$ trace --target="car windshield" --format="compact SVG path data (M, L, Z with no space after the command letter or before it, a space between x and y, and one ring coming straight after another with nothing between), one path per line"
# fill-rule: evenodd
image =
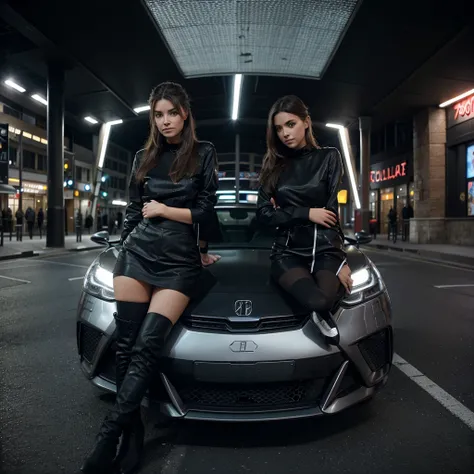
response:
M216 209L219 225L219 235L215 240L211 239L210 247L238 247L261 248L270 248L272 244L274 235L274 230L263 227L257 223L256 214L256 209L254 206L242 207L232 207L220 207Z

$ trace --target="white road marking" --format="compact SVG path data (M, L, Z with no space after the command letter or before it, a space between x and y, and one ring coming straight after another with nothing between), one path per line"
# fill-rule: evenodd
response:
M14 266L0 265L0 270L8 270L21 268L25 268L36 267L41 265L41 263L36 263L34 264L16 265Z
M82 276L78 277L68 278L69 281L82 280L84 279L84 276Z
M30 281L21 279L0 275L0 278L24 283L29 284L32 282Z
M393 364L419 386L423 389L448 410L455 416L457 417L471 429L474 430L474 413L439 386L398 355L394 353Z
M462 266L462 264L456 265L452 265L439 261L426 260L422 257L410 257L406 255L401 255L401 252L390 252L390 257L421 263L423 264L434 265L451 269L454 269L458 271L474 272L474 268L466 267ZM387 251L381 250L380 249L364 248L363 251L367 251L372 252L379 254L387 255ZM428 256L424 258L429 258ZM378 263L374 262L376 265Z
M56 262L49 260L45 260L41 260L44 262L57 265L69 266L79 268L84 268L88 269L90 267L88 266L81 265L66 263L60 262Z
M453 288L470 287L474 287L474 283L472 284L461 284L443 285L434 285L434 287L440 289L449 288Z

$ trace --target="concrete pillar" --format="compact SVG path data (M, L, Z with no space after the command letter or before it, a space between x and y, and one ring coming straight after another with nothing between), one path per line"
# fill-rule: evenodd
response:
M46 243L46 247L64 247L65 242L64 189L64 106L65 73L62 65L55 63L49 63L48 68L47 99L48 103L47 110L47 137L48 143L47 147L48 163L48 201L47 220Z
M431 107L421 111L413 117L413 160L415 192L414 199L414 217L410 225L410 241L414 243L447 243L447 234L445 224L445 193L446 187L445 183L446 157L446 114L444 109Z
M369 191L370 158L371 126L371 117L359 117L360 145L360 186L361 208L361 222L363 230L369 231L370 208Z

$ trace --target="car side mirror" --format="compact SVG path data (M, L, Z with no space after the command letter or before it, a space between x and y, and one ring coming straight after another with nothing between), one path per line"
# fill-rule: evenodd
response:
M100 231L95 233L90 237L92 241L101 245L109 245L109 235L108 231Z
M367 232L362 230L362 231L356 233L355 235L358 245L361 245L370 243L372 240L372 236Z

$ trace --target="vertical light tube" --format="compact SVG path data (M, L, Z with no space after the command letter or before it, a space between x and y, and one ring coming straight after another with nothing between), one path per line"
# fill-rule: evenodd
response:
M234 78L233 99L232 116L232 120L236 121L238 118L239 113L240 99L243 80L243 75L241 74L236 74Z

